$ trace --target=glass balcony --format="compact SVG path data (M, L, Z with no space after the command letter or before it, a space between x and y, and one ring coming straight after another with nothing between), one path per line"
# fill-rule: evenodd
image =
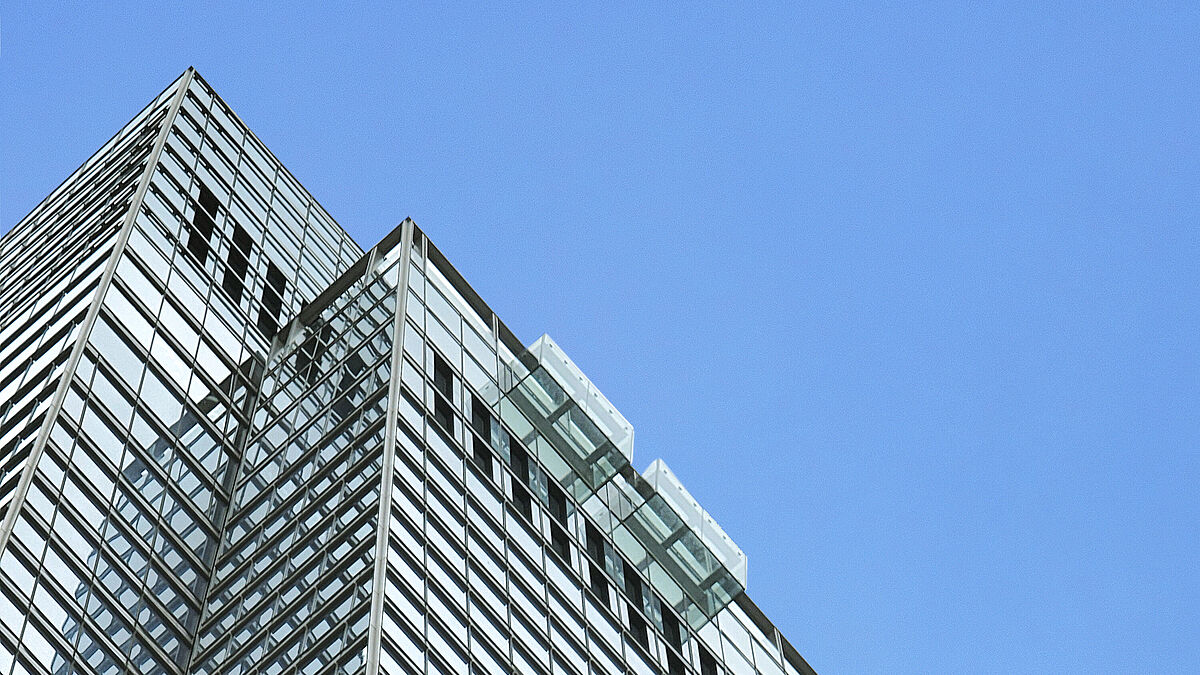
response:
M543 335L510 365L507 372L506 393L500 400L500 416L509 427L576 499L583 502L632 459L633 427L566 356L548 335Z
M662 460L656 460L642 476L630 470L615 477L584 506L592 517L610 532L617 547L631 563L643 570L663 599L672 605L694 628L699 628L743 591L746 585L747 557L690 495Z
M644 572L660 595L698 629L745 589L747 557L690 495L665 464L658 459L641 475L632 468L633 428L547 335L542 336L507 366L498 407L503 422L613 540L626 559Z

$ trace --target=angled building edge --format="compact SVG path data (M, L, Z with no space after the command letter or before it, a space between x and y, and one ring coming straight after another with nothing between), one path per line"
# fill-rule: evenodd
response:
M0 413L0 673L539 673L785 674L814 672L746 594L746 556L660 460L641 473L633 468L633 427L548 335L526 345L518 340L413 221L406 220L365 253L194 70L190 68L0 241Z

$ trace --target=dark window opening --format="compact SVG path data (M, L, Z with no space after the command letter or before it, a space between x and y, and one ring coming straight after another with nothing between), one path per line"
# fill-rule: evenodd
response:
M258 329L269 339L274 337L279 330L278 321L267 313L260 310L257 325Z
M473 459L482 471L488 476L492 476L492 455L489 446L480 438L474 436L473 443Z
M529 465L528 456L524 448L518 444L512 444L510 447L511 465L514 476L514 482L526 486L528 483L529 471Z
M682 646L683 641L683 637L680 624L676 618L664 609L662 616L663 632L666 639L672 646L678 648Z
M219 203L215 195L201 184L198 205L194 214L187 244L187 249L202 266L205 262L210 248L210 243L215 226L214 219L218 211Z
M512 488L512 499L516 510L528 519L532 520L532 498L527 488L514 481Z
M532 519L532 498L529 488L530 465L528 456L525 449L518 444L512 444L511 449L511 467L513 472L512 483L512 498L518 511L527 517Z
M623 562L623 573L625 590L633 605L642 606L643 600L642 583L634 568L627 562Z
M603 606L607 606L609 598L608 584L604 574L599 568L594 565L589 565L590 575L590 591L601 600Z
M588 554L597 564L603 564L604 557L603 546L603 541L598 530L589 522L586 527L586 539Z
M646 622L640 614L638 609L632 604L628 604L627 607L629 618L629 631L635 642L643 647L648 649L649 645L647 626Z
M210 215L215 217L219 207L219 202L216 196L205 186L200 186L200 193L198 201L199 205Z
M668 675L685 675L686 672L684 663L681 658L680 658L674 654L668 653Z
M490 410L486 404L476 396L472 395L472 426L477 433L484 438L490 437L491 421L491 415Z
M235 304L241 301L248 265L248 258L253 245L249 234L243 228L234 224L233 244L230 249L222 283L222 287Z
M273 263L269 261L266 277L266 285L263 292L262 305L259 312L258 321L258 328L269 338L273 337L279 328L278 323L282 309L282 300L286 286L286 279L282 271Z
M453 373L450 367L441 356L435 353L433 357L434 363L433 384L436 389L449 399L453 400Z
M349 415L354 409L356 401L363 393L361 386L353 386L366 367L366 363L357 353L349 357L345 364L345 371L338 386L339 397L335 400L334 407L339 416L343 418Z
M699 647L700 675L718 675L718 668L715 658L703 647Z
M197 208L194 214L187 244L187 250L202 266L206 261L210 246L210 241L215 227L215 223L210 215Z
M446 398L439 393L435 393L434 398L434 405L433 416L436 422L440 425L453 436L454 428L453 426L454 416L453 408Z
M566 525L568 516L566 495L560 487L554 482L548 483L548 505L551 515L560 523Z
M570 563L570 545L568 537L564 529L552 523L551 528L551 548L565 561Z

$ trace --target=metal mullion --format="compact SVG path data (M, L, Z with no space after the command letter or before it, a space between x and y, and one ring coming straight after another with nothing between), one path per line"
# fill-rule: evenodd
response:
M437 515L436 510L427 507L425 511L428 526L432 515L432 527L438 530L438 534L452 546L458 546L462 548L463 556L465 561L467 548L466 543L461 543L457 541L454 535L450 532L450 528L447 524L443 523L443 518ZM464 517L464 538L466 532L465 528L466 526ZM427 484L427 493L429 490L429 485Z
M105 588L94 575L90 569L83 576L87 578L89 592L82 602L76 599L75 603L79 608L77 616L71 617L82 624L88 624L91 639L111 640L105 630L100 629L95 619L88 613L85 605L87 597L94 595L93 588ZM157 648L157 642L144 628L141 624L134 623L131 615L127 625L134 634L144 636L143 643L153 643ZM56 584L47 585L43 582L42 587L52 594L65 599L70 591L64 591ZM111 653L118 656L123 655L123 649L112 642ZM183 630L176 630L179 641L183 643L187 635ZM170 613L160 612L160 618L175 618ZM74 643L68 653L77 654ZM177 668L173 661L168 658L166 662ZM115 605L106 602L110 607ZM144 595L139 592L139 598ZM160 656L166 656L164 651ZM168 625L174 622L170 621Z
M445 490L434 482L426 482L427 490L433 490L443 496L442 503L447 506L449 511L462 519L465 524L466 520L466 513L462 506L453 504ZM448 468L439 460L434 459L434 463L436 463L444 475L450 476ZM467 490L465 485L461 485L465 494ZM464 465L467 460L464 455Z
M56 215L54 220L58 228L42 233L43 237L56 234L74 220L72 216L78 211L80 202L85 204L102 197L113 197L113 182L104 178L107 164L96 168L101 170L94 174L80 175L79 179L86 178L86 181L79 180L65 192L60 194L53 203L43 202L44 208L37 209L23 219L38 225L37 221L30 218L36 214L48 213ZM112 148L113 165L119 168L117 173L137 173L137 168L142 168L131 162L130 150L140 150L140 147ZM28 258L37 258L37 252L30 252ZM28 234L35 238L36 229ZM72 179L68 178L64 184Z
M89 283L87 288L73 294L72 302L57 302L56 315L64 311L69 307L73 307L82 295L91 291L94 286L99 283L99 279ZM9 332L14 336L28 332L42 321L43 314L35 314L28 317L17 330ZM98 258L91 266L83 269L75 279L87 279L102 259ZM27 295L31 301L37 297L38 286L33 286ZM68 294L64 293L64 300ZM53 323L53 318L48 321Z
M497 551L496 546L482 533L472 524L467 525L471 529L467 536L474 536L475 541L480 547L485 549L491 553L494 562L507 574L507 564L503 551ZM486 568L475 562L475 556L471 556L469 563L479 568L491 579L492 574ZM500 532L504 532L504 528L500 528Z
M300 405L320 387L330 383L328 379L323 379L317 382L307 385L284 407L271 416L273 421L288 415ZM382 357L364 366L364 370L350 385L357 384L376 369L383 361ZM275 385L276 392L290 385L300 377L298 372L289 375L287 379L279 379ZM306 427L300 427L291 432L286 440L272 452L272 456L305 431ZM332 371L346 363L354 353L349 351L346 356L337 361L323 374L326 378ZM268 427L264 427L262 431L258 432L249 441L250 445L257 442L267 433ZM327 410L333 404L333 400L322 402L317 413L313 417ZM383 331L384 326L381 326L369 336L368 340ZM283 358L290 358L292 352ZM276 370L281 366L277 365Z
M305 387L296 397L296 398L277 414L278 418L286 415L320 387L331 383L329 377L348 362L351 358L359 353L348 351L346 355L335 362L323 373L323 379ZM351 385L361 382L365 377L376 369L385 361L382 356L369 363L364 361L364 370L352 381ZM300 377L298 372L284 380L280 380L279 388L289 385ZM372 339L377 335L383 332L385 326L381 326L366 339ZM323 402L321 409L327 409L334 401Z
M95 571L91 569L87 575L89 581L88 586L93 596L98 589L103 596L106 609L122 617L131 631L135 634L144 636L144 644L152 644L159 656L166 657L156 641L135 618L106 585L99 583ZM152 597L158 618L172 627L181 639L188 634L179 625L174 616L164 608L158 611L162 606L157 598L143 592L145 588L137 590L139 598ZM106 560L98 558L97 563L106 563L110 570L115 563L122 571L122 583L132 590L138 587L125 584L125 579L136 580L140 578L121 557L109 553ZM30 511L25 513L26 518L39 529L48 546L51 533L51 528L38 513ZM39 572L36 576L41 579L42 560L45 554L43 550L42 557L36 557L31 554L26 556L30 560L36 559ZM111 551L111 547L106 539L100 534L98 548ZM156 555L152 553L146 556L147 565L151 564ZM38 585L44 588L46 585L43 580ZM166 658L165 663L173 663L170 659ZM55 589L51 585L50 593ZM23 547L20 541L17 546ZM118 649L117 654L123 653Z
M242 571L252 566L255 561L253 557L249 557L232 570L225 581L212 589L212 593L218 593L223 591L237 579ZM297 521L302 521L314 511L323 505L321 501L314 501L293 517ZM279 538L291 534L285 527L266 540L253 543L257 547L268 547ZM317 530L333 518L339 515L341 509L335 509L322 517L312 529ZM361 460L350 467L351 470L360 468L364 464L368 464L374 461L373 455L366 455ZM363 492L371 484L365 483L351 494L358 495ZM218 567L228 560L228 553L223 560L216 563ZM261 532L262 524L255 528L254 532ZM274 564L266 569L274 569ZM294 545L287 550L294 550ZM332 460L329 464L333 466Z
M163 576L171 581L171 585L176 588L176 595L190 600L195 593L185 586L180 592L180 583L172 569L166 562L158 551L150 547L149 542L141 538L136 531L129 527L124 519L110 517L108 522L115 523L114 527L119 528L123 537L131 543L136 541L146 543L146 548L138 548L145 552L145 557L149 566L157 561L161 564L154 565L163 572ZM178 540L171 528L164 528L162 514L158 512L156 519L156 530L161 537L165 535L172 547L172 552L187 560L198 575L204 573L208 567L199 560L189 546ZM157 597L150 596L156 604L160 602ZM137 579L140 575L130 574L130 578ZM180 629L179 633L183 636L187 632ZM124 493L121 497L128 498Z
M506 631L511 633L507 623L507 610L502 618L496 608L487 605L487 600L476 587L468 586L468 622L469 628L475 624L470 615L473 608L491 616L497 624L503 626ZM490 574L477 569L474 573L484 579L491 579ZM502 593L506 591L493 582L489 582L494 584L496 589ZM504 597L505 606L512 603L510 598ZM474 605L470 604L473 599L475 601Z
M92 539L93 546L98 550L105 551L108 556L128 570L126 577L136 579L140 575L134 574L101 531L88 524L71 502L62 501L56 508L72 521L76 529ZM146 559L148 565L162 558L147 545L141 546L147 542L135 533L131 537L123 519L107 518L119 535L133 548ZM180 584L175 575L171 573L164 576L177 595L196 610L201 609L190 590ZM76 487L82 491L88 492L94 495L98 494L89 482L85 480L76 482ZM97 510L110 505L102 498L92 500L100 505ZM157 565L164 570L170 572L169 568L164 565ZM93 571L87 569L87 577L92 577ZM204 569L199 566L194 566L199 570ZM64 480L71 480L69 476Z
M113 161L100 166L95 174L89 177L90 186L81 186L70 193L64 202L56 206L54 210L60 221L65 223L76 222L81 219L81 215L101 213L107 200L119 193L130 181L141 167L129 161L134 157L120 157L120 161ZM140 145L130 149L141 150Z
M116 277L116 283L124 294L143 315L152 326L156 335L165 337L171 349L178 355L184 353L176 337L167 331L161 331L156 328L161 325L158 313L151 313L133 291L120 277ZM108 324L122 337L130 348L150 367L157 373L168 376L163 380L173 382L174 378L150 358L149 350L129 334L119 316L108 320ZM237 407L232 399L224 390L221 382L216 382L203 369L193 367L189 372L199 376L209 389L210 393L217 393L229 410L236 411ZM213 438L224 438L226 434L216 429L206 415L202 414L194 417ZM177 312L189 326L196 330L200 340L205 340L205 335L202 326L197 326L185 312L179 312L176 304L172 302ZM140 259L135 255L131 255L134 264L142 270L148 280L157 281L153 274L149 274ZM241 372L239 367L230 368L229 378L237 378ZM196 365L196 354L188 354L192 366ZM165 298L170 297L170 293L164 288L158 288ZM111 310L106 309L106 318L111 314ZM187 400L186 391L182 398Z
M179 438L154 415L140 414L141 418L152 427L162 441L171 447L174 458L182 460L189 468L214 495L220 495L220 487L204 468L197 463L184 449ZM97 369L103 371L106 377L115 388L127 392L131 391L124 379L114 371L106 361L97 360ZM175 484L174 479L167 474L167 470L156 460L144 463L152 468L157 476L166 476L162 481L165 486L169 484L174 490L173 494L182 494L182 490ZM130 407L136 411L148 410L138 404L141 399L135 392L130 398L132 402ZM140 456L148 455L149 450L128 442L127 446L133 448ZM103 409L102 415L110 419L114 418L106 406L89 406L95 409ZM183 501L187 503L194 513L199 509L191 502L191 498L185 495ZM128 423L122 424L118 422L109 425L124 431L128 431ZM216 439L223 439L224 435L205 428L205 431ZM194 419L207 421L204 415L197 416L193 415ZM207 514L199 514L202 520L207 520ZM213 535L219 534L210 527L209 529ZM89 353L100 353L93 349L89 349Z
M581 644L576 636L571 632L571 628L566 625L556 614L549 613L549 621L551 626L549 643L550 641L552 649L557 647L554 644L554 635L557 634L570 643L572 647L576 647L577 651L581 652L586 656L588 650L586 644ZM580 624L586 626L588 622L585 617L577 617ZM560 605L566 607L566 603L560 601Z
M442 584L432 577L428 577L427 583L432 592L440 596L439 600L449 608L459 611L462 615L465 630L469 631L470 622L469 617L469 607L459 607L449 596L447 591L442 588ZM433 612L428 613L435 621L443 627L450 641L458 642L458 638L450 633L451 628L447 621L443 620L441 616ZM464 597L468 597L469 584L463 579ZM467 645L461 645L464 652L468 652Z
M565 491L568 501L586 522L591 522L591 519L569 491ZM573 528L569 527L564 527L564 529L576 545L586 551L586 546L582 543ZM629 565L637 571L638 576L647 588L653 591L654 587L644 576L644 571L633 565ZM623 589L616 584L612 584L617 588L618 599L623 600L627 604L631 604ZM527 451L527 454L534 465L538 466L539 469L544 470L540 459ZM674 613L674 608L660 599L659 603L663 609L661 611ZM602 533L607 543L612 547L613 544L609 535L603 534L603 529L594 523L592 523L596 528L597 531ZM504 429L509 435L510 439L514 442L520 443L520 440L510 432L501 419L501 424ZM676 616L674 617L681 627L681 630L688 631L690 628L687 623ZM618 557L623 563L628 564L623 555L617 550L616 552ZM661 634L654 622L647 620L648 625L656 628L655 632ZM559 410L571 406L569 401L561 406ZM678 531L672 535L673 539L681 535ZM512 477L511 468L505 466L505 468ZM581 583L581 588L586 588L586 583ZM503 467L504 462L500 462ZM509 508L505 510L511 511Z
M437 631L442 639L453 647L458 646L461 650L465 661L470 663L470 652L467 646L459 644L458 638L450 634L448 629L439 631L437 626L446 624L435 612L426 612L426 618L427 627L426 644L429 645L428 631ZM442 666L437 668L441 672L453 672L448 660L437 651L433 649L427 649L430 661L441 662Z
M46 354L50 348L61 343L64 337L81 321L83 317L74 317L69 320L53 335L43 341L33 354L23 360L26 364L24 368L14 369L4 382L0 383L0 387L8 385L15 381L17 377L26 375L25 370L37 360ZM44 379L31 377L17 389L9 400L21 400L36 388L45 384ZM64 358L58 357L49 363L41 372L45 372Z
M504 530L503 524L497 522L490 512L488 512L485 505L483 504L468 490L467 495L470 504L475 507L476 512L480 513L488 520L495 524L497 530L502 531ZM507 499L503 492L502 487L497 485L493 482L492 484L484 483L483 486L493 491L497 501L502 503ZM473 524L468 517L467 522L469 526Z
M388 650L390 655L397 663L403 667L408 667L410 672L420 672L423 670L422 666L413 664L410 658L389 634L381 634L381 648ZM394 613L398 615L400 611L396 610Z
M79 531L88 535L92 535L95 540L100 542L94 546L104 551L111 558L125 564L115 552L106 538L100 533L87 526L71 504L63 502L58 505L58 510L67 518L72 521L72 525ZM163 576L175 593L191 610L198 611L202 608L193 596L192 592L180 586L179 581L174 574ZM151 551L144 556L149 566L156 560L161 560L161 557ZM84 568L82 576L90 579L93 575L93 570ZM60 548L65 551L69 550L65 543ZM128 577L138 578L129 572ZM121 528L123 537L125 528ZM162 564L157 566L166 569ZM142 549L138 548L140 554Z
M532 598L536 595L533 588L531 588L529 583L523 578L519 572L515 572L506 557L505 561L508 573L509 585L516 585L522 587L526 595ZM533 622L524 609L519 609L519 613L525 617L532 626ZM549 614L549 607L542 608ZM514 603L510 602L509 605L519 605L520 603ZM540 602L547 604L543 597ZM547 627L543 627L539 630L546 631ZM543 581L543 587L548 582Z
M165 531L169 539L176 549L176 553L187 559L192 566L200 570L206 569L206 565L197 557L190 547L177 538L171 527L163 528L163 514L155 509L145 508L146 502L139 489L127 478L120 472L114 482L115 486L128 485L130 489L118 496L132 501L136 499L139 506L146 509L141 515L147 513L155 515L156 528L160 533ZM197 522L203 528L203 521ZM150 555L158 555L152 551Z
M348 474L352 474L356 471L362 471L374 461L373 452L365 455L344 471ZM350 446L326 464L329 469L323 468L323 473L332 473L337 469L342 469L336 465L358 446ZM315 500L294 516L294 520L303 520L324 505L323 501ZM330 492L344 486L346 478L342 477L324 492L314 496L323 496L328 497ZM268 545L287 531L286 528L272 535L265 541L259 543L259 545ZM288 503L291 503L306 493L297 492L296 496L289 498ZM256 531L262 531L265 527L265 523L256 527ZM319 521L318 526L328 519L329 513ZM362 490L362 485L354 490L353 494L356 494ZM335 514L340 511L340 507L330 513Z
M330 675L333 673L345 672L345 668L350 659L344 655L319 675ZM347 651L352 653L360 649L365 650L367 646L369 635L365 634L354 638L353 642L348 645Z
M265 645L271 637L271 632L276 626L270 624L261 626L255 631L234 651L230 652L226 659L226 663L237 663L251 651L258 646L259 641L262 641L265 654L262 661L269 662L272 656L287 651L286 647L293 645L292 640L301 639L300 655L306 652L302 643L307 636L308 623L310 623L311 615L300 622L300 626L295 628L295 632L300 634L272 647L269 652ZM338 592L330 601L339 598L346 590ZM234 632L239 625L240 621L231 628L229 632ZM245 621L246 617L242 616L241 621ZM271 619L277 619L276 615Z
M31 611L26 614L30 617L17 641L18 645L26 632L32 630L38 631L41 636L56 644L59 648L57 655L65 655L68 662L73 664L86 663L78 653L75 641L66 641L62 630L52 626L39 612ZM80 611L78 617L70 617L80 623L89 625L89 638L98 638L108 656L115 656L119 657L123 654L123 650L115 645L110 637L102 631L93 628L96 622L84 611ZM47 630L38 630L32 623L46 626ZM51 587L47 590L53 595L58 595L57 589ZM68 645L64 650L61 645ZM15 653L21 653L18 648ZM76 672L86 672L84 669Z
M198 321L191 316L190 310L181 305L169 288L169 282L159 279L156 275L142 259L141 255L131 251L129 257L135 265L163 296L163 301L170 304L182 321L202 339L206 336L202 320ZM119 285L129 299L135 302L148 318L152 318L155 325L161 325L160 317L161 313L150 312L148 306L143 305L143 300L135 293L121 277L117 275ZM182 282L200 297L201 294L185 275ZM179 343L176 337L168 332L162 330L161 334L168 336L175 343ZM185 353L181 348L178 353ZM190 354L193 359L196 355Z
M316 480L318 476L331 469L326 469L346 453L357 447L361 447L361 442L371 435L382 422L381 420L375 420L361 434L362 438L357 438L328 462L319 468L317 473L310 477L309 481ZM296 472L301 471L307 463L296 461L291 466L281 473L274 479L273 484L292 478ZM240 516L256 507L260 501L268 498L269 491L263 490L251 501L240 508L236 516ZM303 493L298 491L295 495L289 497L277 506L281 507L289 503ZM320 451L320 446L315 444L306 454ZM263 461L264 465L270 458ZM277 456L274 452L271 457Z
M428 652L428 644L424 632L424 625L417 627L407 613L396 605L391 599L385 598L382 604L392 614L392 618L401 630L406 630L418 637L423 652ZM410 602L422 600L412 590L403 585L399 585ZM428 608L422 608L422 616L428 613ZM414 602L414 607L418 604Z
M360 413L376 403L382 398L381 389L374 392L350 413L338 421L329 431L322 433L318 440L309 445L308 452L320 449L333 438L345 431L347 427L358 421ZM263 466L279 455L302 434L307 432L310 427L301 427L292 431L281 445L274 449L271 454L259 461L255 468ZM255 474L250 474L235 486L235 490L242 488L254 479ZM332 403L324 404L314 416L321 415L329 411L332 407ZM249 507L241 507L233 514L235 518L241 517ZM261 440L265 432L257 437L251 444L255 443Z
M206 123L201 135L201 141L230 166L234 167L235 177L238 169L238 161L241 154L240 150L235 157L231 161L227 156L225 152L217 142L204 142L213 137L214 132L210 132L210 128L216 127L216 135L224 131L223 127L213 117L209 110L201 107L205 112ZM204 148L199 148L196 154L197 158L203 161L201 152ZM212 175L219 178L218 174L212 170ZM228 191L232 192L233 186L228 186ZM230 145L236 148L236 143L230 143Z
M164 114L155 107L167 109L169 117L171 105L167 100L159 101L158 96L138 112L131 120L104 143L99 150L86 160L54 189L47 198L19 222L17 226L29 222L32 229L38 222L34 217L44 211L49 210L63 197L64 189L70 188L77 189L93 163L121 152L121 144L127 138L140 138L137 134L145 132L149 135L148 130L165 121L161 119ZM171 84L181 89L186 89L187 72ZM178 90L171 96L178 97ZM163 93L170 90L169 86ZM144 114L145 118L139 120Z
M366 675L379 675L380 657L386 576L393 486L399 415L400 377L404 355L403 348L410 265L414 223L407 217L401 225L401 237L394 245L403 247L397 263L396 304L393 323L391 368L385 417L387 424L384 444L375 550L376 554L368 629L367 658L365 668ZM372 248L372 258L381 251Z
M519 639L513 640L513 652L520 650L525 657L523 661L533 664L539 671L530 675L549 675L550 671L546 668L542 668L540 663L537 663L533 658L529 648L522 642ZM549 644L547 644L547 653L549 650ZM513 659L514 666L516 661Z
M411 570L421 575L422 583L429 577L422 562L417 555L408 549L395 537L389 536L389 552L395 552L401 559L394 565L389 565L389 570L393 567L398 567L401 563L405 565ZM416 603L423 604L424 600L417 591L413 589L400 578L400 583L396 583L396 587L400 589ZM420 545L422 552L427 544L422 534ZM391 573L399 579L400 571L395 571ZM396 546L392 546L392 542L396 542ZM412 529L405 525L409 529L412 534ZM401 516L404 514L393 514Z
M336 462L344 458L346 454L362 446L369 436L377 431L376 427L378 423L372 423L364 433L363 438L357 438L323 464L319 466L312 476L306 479L310 482L321 480L328 473L334 470ZM234 515L235 520L244 517L246 513L258 507L261 502L270 494L270 490L263 490L249 503L244 506ZM290 479L295 473L312 462L297 459L287 473L276 477L273 482L278 482L286 477ZM278 508L288 505L306 493L301 490L288 497L273 508ZM315 445L305 453L304 457L309 457L323 448L319 445Z
M125 447L130 451L151 471L163 486L164 492L177 497L182 495L182 499L175 499L177 504L185 505L190 514L195 514L199 511L187 495L183 495L182 490L168 474L166 469L159 465L158 461L149 456L148 450L142 448L127 439ZM124 431L128 430L127 425L123 425L117 422L113 422L114 418L107 406L88 406L92 411L98 413L110 427ZM218 533L207 522L207 514L200 514L198 518L193 519L210 535L215 537ZM173 451L175 456L181 456L180 449L174 437L165 436ZM116 467L115 472L117 476L125 478L123 469ZM104 457L100 454L92 453L97 457ZM140 495L141 490L135 490ZM214 489L213 494L219 494Z
M448 572L449 576L458 581L465 587L469 586L464 574L459 573L458 570L451 567L445 555L439 551L436 547L429 546L429 539L427 535L425 536L426 544L425 548L427 557L436 558L438 563L444 571Z
M469 636L473 645L478 642L483 649L487 650L497 658L493 659L503 668L507 668L509 673L515 673L510 655L511 643L514 638L506 625L502 626L508 634L507 640L510 644L509 648L503 650L493 642L490 636L484 631L476 627L476 623L472 622L469 629ZM472 653L469 660L473 664L479 662Z
M266 639L276 626L269 623L254 631L242 646L228 658L232 662L236 662L241 655L255 646L258 639ZM322 578L341 569L347 568L355 557L352 553L332 567L319 573L317 578ZM321 603L318 609L326 606L340 599L348 592L353 592L353 585L346 585L343 589L334 594L331 598ZM299 576L303 576L301 572L307 570L307 567L296 570L279 584L279 588L284 588ZM250 618L251 613L247 612L230 627L230 632L236 631L238 627ZM305 591L296 599L307 598L305 604L311 601L312 595L320 589L314 588ZM301 625L306 627L318 613L314 611L302 621ZM276 600L280 597L275 593L264 596L264 600ZM370 543L365 541L355 548L366 548ZM264 660L270 661L271 653L268 653ZM324 562L320 560L314 560L317 565ZM273 650L279 650L279 644ZM277 614L271 618L279 618ZM219 646L215 644L209 649Z
M302 453L306 455L319 450L339 435L345 431L346 427L358 421L362 411L371 405L377 397L373 396L340 420L328 430L323 432L314 442L299 444L299 438L312 430L311 419L306 421L306 425L292 429L278 446L272 446L272 451L251 467L252 471L235 485L235 489L243 489L252 482L261 481L259 474L261 469L286 454L288 448L302 444ZM254 506L261 499L261 495L256 495L251 501L241 505L231 514L238 519ZM311 416L315 418L330 411L330 406L325 405ZM279 473L278 479L293 472L295 468L285 468ZM263 442L264 432L248 445L257 445ZM299 461L294 461L289 464L297 465ZM375 426L373 421L368 428Z
M345 328L332 335L325 342L326 346L335 344L344 336L355 328L355 322L350 320ZM365 344L381 332L388 325L384 323L376 327L362 340L356 343L355 346ZM354 353L347 346L347 355L340 358L326 369L326 374L342 364ZM282 357L285 360L291 357L307 340L301 340ZM298 368L294 373L290 374L287 380L280 380L280 388L301 376ZM364 314L369 312L380 306L386 298L385 294L369 307ZM362 296L373 282L364 285L358 294L347 302L350 303ZM302 391L301 396L320 384L315 383L305 387ZM336 311L335 316L349 309L349 303Z
M344 673L344 662L348 660L351 653L359 647L366 648L367 636L363 635L355 638L343 648L342 652L321 669L316 675L331 675L335 673ZM299 663L296 667L300 667Z
M300 655L312 655L327 648L330 642L343 635L355 617L355 610L346 616L339 619L333 628L312 645L306 648L302 647L295 666L297 668L307 664L301 662ZM304 638L308 637L308 632L313 624L323 620L322 611L334 604L345 601L347 595L353 596L357 590L353 585L349 585L328 600L324 602L303 621L306 631ZM283 653L287 649L280 649L284 645L291 645L290 641L276 645L263 661L270 661L272 656ZM319 672L327 672L331 667L336 669L343 656L336 653L331 659L329 664ZM353 638L353 642L366 641L366 634Z
M317 558L296 569L279 582L277 588L286 588L311 570L311 565L321 566L325 561ZM323 571L318 571L318 579L325 578L327 574L334 573L348 567L355 557L353 553L333 566ZM245 644L240 647L238 651L244 651L254 643L256 638L265 632L269 633L275 626L270 623L253 631ZM255 616L256 612L249 609L243 609L242 614L235 619L228 632L233 632ZM280 598L279 590L262 596L264 597L250 609L257 610L272 602L278 602ZM309 588L300 594L294 602L301 604L311 602L312 594L319 589ZM220 646L219 643L209 646L209 653ZM355 548L364 548L368 542L364 541ZM213 621L204 626L206 630L212 627ZM360 519L355 519L354 524L361 525ZM278 612L272 619L279 618Z

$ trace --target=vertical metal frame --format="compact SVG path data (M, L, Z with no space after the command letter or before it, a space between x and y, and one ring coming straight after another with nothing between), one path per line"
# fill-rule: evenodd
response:
M399 261L400 271L397 294L391 361L391 378L389 384L381 474L381 487L377 525L374 574L372 584L367 646L366 675L379 675L382 646L382 623L384 606L389 532L398 424L401 377L400 370L403 366L403 344L406 319L406 307L414 225L412 220L406 218L402 224L400 241L395 245L403 247Z

